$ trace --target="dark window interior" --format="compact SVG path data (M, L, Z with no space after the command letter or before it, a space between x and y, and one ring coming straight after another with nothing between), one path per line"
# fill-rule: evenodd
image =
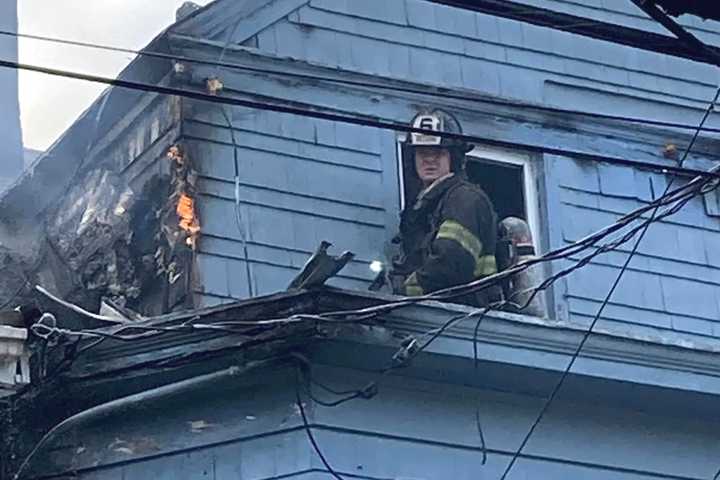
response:
M526 203L524 195L524 176L522 166L507 164L475 158L468 158L467 167L468 178L474 183L478 184L486 193L492 201L498 216L498 220L513 216L527 220Z

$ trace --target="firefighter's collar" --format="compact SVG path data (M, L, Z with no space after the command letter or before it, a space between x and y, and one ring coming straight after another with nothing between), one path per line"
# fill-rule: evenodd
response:
M414 207L415 210L422 208L422 205L425 199L440 188L440 186L446 183L450 179L455 177L455 172L451 172L437 179L431 184L420 192L417 197Z

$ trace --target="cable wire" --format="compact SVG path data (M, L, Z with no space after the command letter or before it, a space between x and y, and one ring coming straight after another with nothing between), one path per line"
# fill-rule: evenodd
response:
M299 374L296 383L296 404L301 417L306 434L310 443L327 470L336 480L345 480L345 478L338 473L330 464L320 448L313 433L306 414L304 405L301 398L300 391L300 381Z
M602 162L648 169L664 173L673 172L690 175L702 175L720 178L719 173L677 167L669 165L661 165L627 159L534 144L514 142L480 137L476 135L459 134L447 132L438 132L420 128L415 128L399 122L381 121L374 117L342 114L314 109L310 106L298 107L282 99L282 103L271 103L234 97L212 95L201 91L187 89L81 73L65 70L4 60L0 60L0 67L24 70L55 76L103 84L120 88L181 97L223 105L228 105L295 115L312 118L388 130L416 133L431 134L440 137L481 143L485 145L544 153L588 161ZM237 92L244 95L248 92Z
M248 334L248 327L262 328L266 329L306 321L334 324L363 322L376 319L380 314L428 300L444 300L488 288L538 263L568 258L590 248L592 252L577 260L575 264L556 273L531 290L532 294L521 308L525 308L538 293L546 289L556 281L583 267L599 255L610 251L629 241L647 225L661 220L677 212L694 197L717 188L720 183L703 177L697 177L685 185L670 192L645 206L628 213L616 222L583 239L479 280L419 297L408 298L398 301L387 301L371 307L314 314L297 314L289 317L261 319L249 321L227 321L214 324L196 324L193 318L179 325L163 326L148 324L130 324L112 329L71 331L42 325L36 325L34 331L44 337L54 333L71 336L104 337L124 341L134 341L172 332L200 330L211 330L237 334ZM631 222L642 218L642 214L650 208L666 206L662 213L650 217L613 240L602 245L597 245L598 241L626 226ZM425 333L432 338L420 346L418 353L426 348L445 331L459 321L487 313L482 311L477 311L470 314L463 314L452 318L442 326ZM491 307L496 309L513 302L512 298ZM123 331L142 331L138 334L122 334Z
M232 62L223 61L229 46L226 42L217 61L198 58L144 49L138 50L103 44L70 40L54 37L13 32L0 30L0 36L8 36L59 44L141 56L171 61L192 63L262 74L324 82L421 95L443 99L449 99L493 105L514 107L554 114L566 115L643 124L654 126L690 130L695 130L695 125L685 124L634 117L589 112L551 107L536 104L490 98L480 98L476 96L456 94L445 92L430 92L422 89L398 86L384 83L360 81L294 72L283 70L263 68ZM702 131L720 133L720 128L704 127ZM239 23L234 26L233 33L237 28ZM233 34L227 40L232 40Z
M630 253L625 261L592 321L574 352L570 361L563 371L561 376L543 405L538 416L525 436L518 449L505 469L500 480L505 480L510 472L538 426L559 392L592 332L620 282L631 261L636 253L652 222L656 218L659 206L652 211L650 221L646 222ZM720 87L719 87L708 107L691 141L679 162L680 167L684 163L700 133L702 127L714 109L715 105L720 97ZM666 195L671 188L676 177L672 177L668 183L663 194Z
M234 209L236 226L240 235L241 245L243 252L248 288L249 297L251 298L255 296L254 284L250 266L248 245L249 223L249 218L246 218L244 223L241 211L240 186L240 171L238 155L239 146L236 140L236 133L230 117L225 107L221 105L220 110L229 128L233 147L234 175ZM249 217L249 213L245 217Z

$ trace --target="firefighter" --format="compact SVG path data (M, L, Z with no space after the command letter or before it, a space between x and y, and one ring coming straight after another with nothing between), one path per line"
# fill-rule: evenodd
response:
M497 229L497 217L490 199L478 186L468 181L465 171L465 155L473 147L461 140L423 134L411 133L403 146L405 160L413 162L415 168L406 168L420 190L414 200L408 202L401 215L400 233L394 241L400 244L401 254L394 262L390 276L395 294L417 296L465 283L497 272L495 256ZM441 110L420 112L412 122L413 128L462 134L459 122L450 114ZM455 301L481 306L499 298L499 288L492 288Z

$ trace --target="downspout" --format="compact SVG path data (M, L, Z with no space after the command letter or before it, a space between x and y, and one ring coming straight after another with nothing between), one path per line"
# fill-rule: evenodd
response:
M93 407L78 413L62 421L45 434L28 455L22 463L12 480L19 480L35 454L43 448L52 437L65 432L71 427L83 422L112 414L122 409L134 407L142 403L179 393L189 389L194 388L221 380L230 379L237 377L257 369L276 365L281 362L276 357L268 360L250 362L242 367L234 366L215 372L183 380L117 399Z

